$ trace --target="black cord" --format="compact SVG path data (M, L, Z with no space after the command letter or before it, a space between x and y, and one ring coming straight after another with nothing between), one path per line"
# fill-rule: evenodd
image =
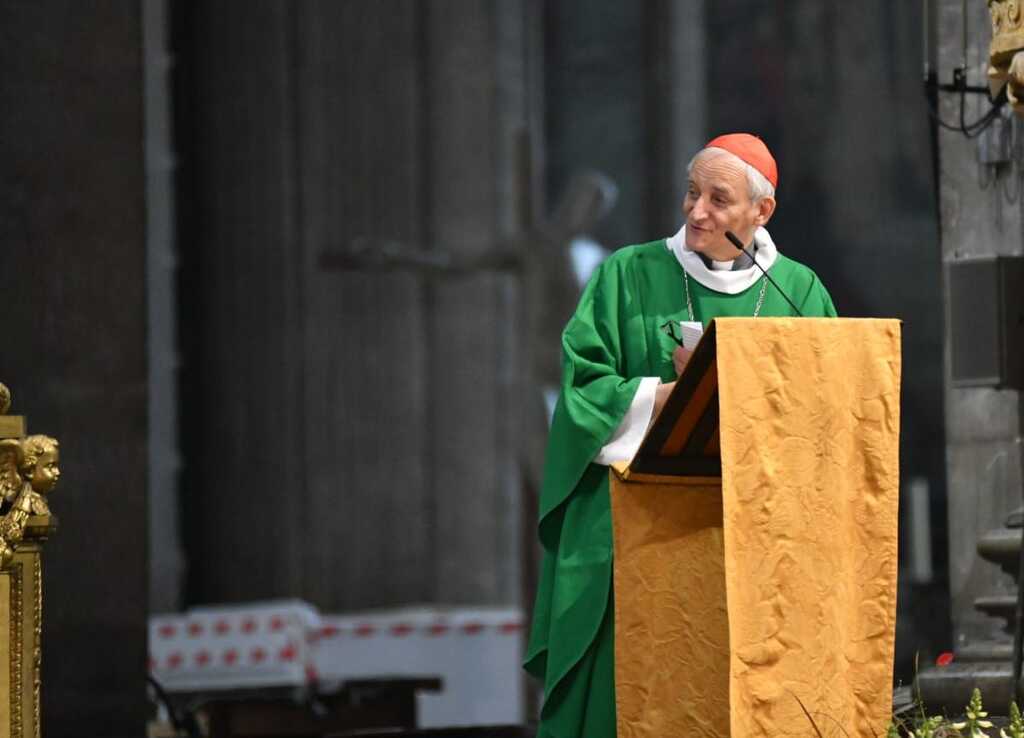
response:
M750 259L753 265L757 267L763 274L765 278L769 281L795 311L799 317L804 317L802 313L785 292L779 286L763 267L757 262L756 258L747 251L737 236L729 230L725 230L725 235L732 245ZM757 248L755 240L755 250Z
M157 699L166 709L172 725L176 733L180 734L184 733L190 738L201 738L201 731L194 714L189 711L183 711L185 715L180 715L161 684L151 675L147 675L147 680Z
M1000 103L992 105L987 113L983 115L980 119L970 126L966 125L966 114L965 110L966 100L966 93L962 92L960 96L960 121L961 131L969 138L974 138L987 128L995 119L999 114L1006 101L1005 95Z
M1001 112L1008 100L1005 86L994 99L986 93L991 104L990 109L974 122L968 124L966 120L966 97L968 92L978 93L979 89L966 87L965 76L954 71L955 84L951 86L939 85L932 74L924 82L925 94L929 115L933 121L941 127L947 130L960 133L968 138L975 138L991 125ZM948 92L958 92L960 96L959 113L959 125L950 124L942 119L932 100L932 96L928 93L934 90Z

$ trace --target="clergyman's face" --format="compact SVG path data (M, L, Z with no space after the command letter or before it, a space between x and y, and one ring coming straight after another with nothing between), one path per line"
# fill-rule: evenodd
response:
M685 243L690 250L701 253L714 260L725 261L734 259L737 255L736 249L725 237L725 231L732 231L745 245L751 242L755 229L766 222L774 206L774 201L755 203L751 201L745 167L729 155L702 157L695 162L690 173L687 192L682 205L686 221Z
M43 493L49 492L56 484L60 476L60 470L58 465L59 459L57 449L49 449L40 454L33 472L33 488Z

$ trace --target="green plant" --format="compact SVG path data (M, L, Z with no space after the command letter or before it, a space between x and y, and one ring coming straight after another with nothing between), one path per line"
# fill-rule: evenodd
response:
M1024 738L1024 719L1022 719L1021 713L1015 701L1011 703L1009 713L1009 724L1007 730L1000 729L1000 738Z
M988 714L983 708L982 697L979 689L975 687L967 707L965 721L953 723L951 727L959 731L967 729L967 738L988 738L988 734L981 729L994 727L992 722L986 719Z
M914 738L938 738L944 733L940 733L945 722L944 718L937 716L931 716L915 721L914 728L911 734Z
M941 716L927 714L918 693L916 697L915 713L912 718L893 717L886 730L885 738L994 738L994 735L984 731L994 727L984 707L980 690L975 688L968 704L965 709L964 720L953 722ZM1009 723L1007 727L999 730L998 738L1024 738L1024 718L1017 704L1012 702L1009 711ZM811 713L799 698L793 695L813 729L816 736L823 738L823 734L813 718ZM844 735L848 734L839 726Z

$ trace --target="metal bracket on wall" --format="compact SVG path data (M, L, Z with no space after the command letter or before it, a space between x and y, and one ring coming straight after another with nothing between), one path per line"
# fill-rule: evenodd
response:
M955 261L946 263L951 354L951 379L953 388L986 386L1002 388L1024 389L1024 257L1013 256Z

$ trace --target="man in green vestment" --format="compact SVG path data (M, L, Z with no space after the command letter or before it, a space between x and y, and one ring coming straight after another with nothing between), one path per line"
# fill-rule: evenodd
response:
M690 350L678 346L660 327L670 321L708 322L718 316L790 316L796 314L783 295L725 237L726 230L735 233L805 317L836 316L830 296L814 272L779 253L764 227L775 211L776 164L765 144L750 134L730 134L713 139L689 164L689 182L683 205L684 225L674 237L619 249L594 272L563 335L563 377L548 444L541 498L539 532L543 550L543 561L524 668L542 681L546 695L537 738L604 738L616 735L615 713L612 584L612 535L607 464L632 458L653 418L657 415L689 357Z

